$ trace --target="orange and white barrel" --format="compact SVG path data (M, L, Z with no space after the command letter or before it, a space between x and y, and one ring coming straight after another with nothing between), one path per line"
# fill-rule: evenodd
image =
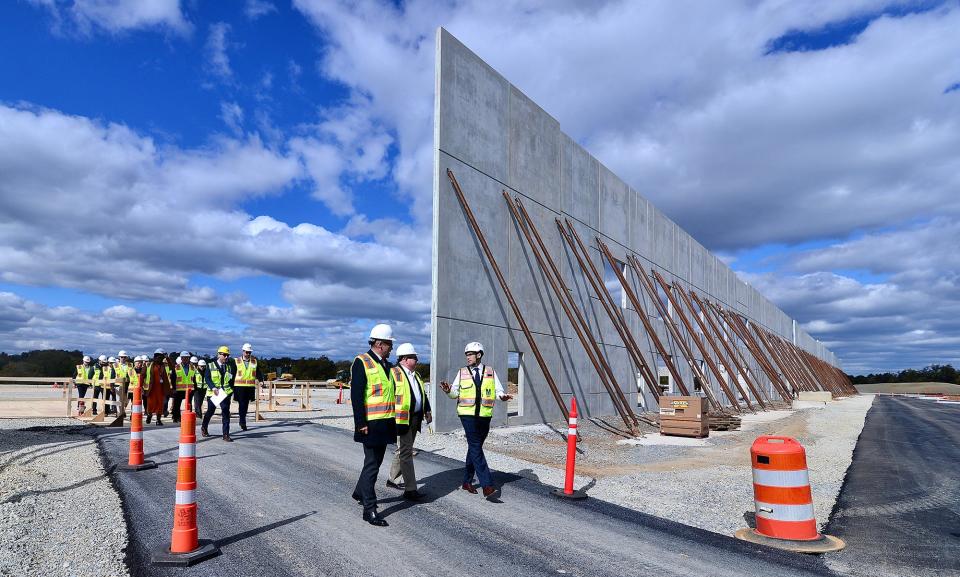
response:
M793 438L776 436L761 436L756 439L751 448L754 496L757 532L768 537L795 540L814 540L820 538L816 524L808 473L805 450L802 445Z

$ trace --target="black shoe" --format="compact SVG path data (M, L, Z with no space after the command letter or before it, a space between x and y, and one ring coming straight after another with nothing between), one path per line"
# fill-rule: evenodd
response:
M157 426L163 426L163 424L159 416L158 417L156 423Z
M388 479L386 482L387 487L399 490L404 490L405 488L404 483L396 483L393 481Z
M146 424L150 424L152 419L152 414L147 414L146 423Z
M180 419L178 418L174 418L173 421L175 423L180 423Z
M403 498L410 501L419 501L423 499L425 495L415 490L410 491L405 491L403 494Z
M240 426L243 431L247 431L248 429L248 428L245 424L241 424Z
M223 440L227 442L232 442L234 441L230 438L229 434L224 434L223 436Z
M163 411L162 413L162 417L167 417L169 413L167 412L169 411Z
M352 497L358 504L362 504L362 497L359 495L355 493L351 495Z
M380 527L384 527L388 526L388 523L374 511L369 513L364 511L363 516L363 520L367 522L372 525Z
M210 435L206 427L201 427L201 436L204 437L210 437Z

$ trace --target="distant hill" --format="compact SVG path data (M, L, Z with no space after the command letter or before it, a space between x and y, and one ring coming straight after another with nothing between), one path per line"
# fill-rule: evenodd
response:
M856 389L861 393L884 393L917 394L923 393L934 394L938 394L960 395L960 385L948 383L936 382L923 382L919 383L880 383L855 385Z

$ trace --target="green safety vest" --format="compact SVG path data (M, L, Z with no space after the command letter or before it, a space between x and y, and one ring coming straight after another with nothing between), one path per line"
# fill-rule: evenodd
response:
M252 355L249 363L245 364L241 357L236 358L235 361L238 372L237 377L234 383L235 386L242 386L251 387L256 386L256 376L257 360Z
M206 389L206 384L205 380L206 376L205 370L200 372L199 368L194 374L194 384L196 389Z
M492 417L495 399L496 388L493 368L485 365L481 380L479 412L477 406L477 391L473 379L473 373L469 367L461 367L459 377L459 394L457 412L460 416Z
M413 400L412 395L408 394L409 390L409 381L402 367L393 367L392 371L396 389L395 411L396 415L396 423L400 425L407 425L410 421L410 414ZM420 390L421 398L421 404L425 403L425 393L422 381L417 373L413 372L416 382Z
M233 390L232 386L227 385L232 377L232 373L228 365L224 367L225 369L222 376L220 372L215 365L208 365L207 371L208 370L213 384L212 388L207 389L206 396L211 398L214 394L214 389L221 388L225 391L226 394L232 394Z
M184 371L182 364L176 368L176 390L181 391L185 391L193 384L195 376L195 372L191 367Z
M387 419L394 419L396 414L395 395L395 384L391 376L386 373L381 364L377 362L368 354L364 353L357 357L363 362L366 376L365 404L368 421Z

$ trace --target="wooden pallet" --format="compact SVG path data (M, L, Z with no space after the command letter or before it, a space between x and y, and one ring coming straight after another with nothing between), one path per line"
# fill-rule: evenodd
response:
M714 413L709 414L709 426L710 430L719 431L730 431L739 430L741 426L741 419L739 416Z

